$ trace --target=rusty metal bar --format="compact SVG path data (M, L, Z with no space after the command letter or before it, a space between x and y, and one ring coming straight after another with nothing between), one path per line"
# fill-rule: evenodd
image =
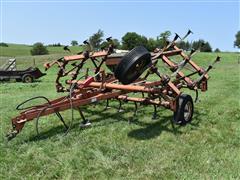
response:
M88 85L89 87L93 87L100 88L102 86L107 89L113 89L127 91L136 92L153 93L160 93L163 91L159 88L153 88L142 85L143 86L135 85L126 85L118 84L106 83L102 84L101 82L93 82ZM168 82L168 85L172 88L174 92L178 95L180 94L180 92L176 86L171 82ZM81 85L85 82L83 81L77 81L78 86L79 85ZM68 83L76 83L76 81L68 81ZM160 82L156 82L156 84L160 84ZM154 83L153 84L154 86Z
M200 73L204 72L203 71L203 69L201 68L195 63L190 59L189 59L187 55L185 55L182 51L180 54L183 58L187 60L190 65L197 71ZM175 44L174 48L175 50L179 50L179 49ZM206 74L204 77L207 79L210 77Z
M67 61L71 61L84 59L85 58L83 54L79 55L75 55L69 56L64 56L64 60ZM102 51L98 52L94 52L92 55L91 53L89 57L92 58L102 57L108 55L108 51Z
M120 91L116 91L116 92L103 93L95 94L98 92L92 93L93 95L92 97L90 93L90 97L86 98L81 98L81 96L79 96L76 98L72 98L72 102L71 103L69 99L67 99L63 101L63 98L59 98L58 100L54 100L54 104L53 101L49 103L52 104L48 107L46 106L33 108L23 112L18 116L12 119L12 123L15 128L18 132L22 129L25 123L25 122L30 121L39 116L39 113L44 109L44 110L40 115L41 116L45 116L51 114L69 109L72 107L74 108L77 107L89 104L103 100L109 99L111 98L115 98L124 93Z
M148 98L144 98L130 97L126 95L121 95L117 97L117 98L121 100L128 101L137 102L145 104L150 104L160 106L169 107L170 105L170 103L166 101L161 101L153 100Z

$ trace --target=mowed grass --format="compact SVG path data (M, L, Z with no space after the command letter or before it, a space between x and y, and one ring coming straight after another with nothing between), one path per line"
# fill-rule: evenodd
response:
M40 137L36 137L35 126L35 121L27 123L20 134L13 141L7 142L4 136L11 127L11 119L20 113L15 108L17 104L31 97L41 95L52 99L65 95L56 93L54 85L56 74L56 69L51 69L41 81L30 84L18 83L0 83L0 92L1 96L0 107L1 144L0 151L0 179L7 179L240 179L240 106L239 101L240 97L239 78L240 67L238 62L239 54L233 53L200 53L194 58L197 63L205 67L219 54L223 60L210 72L209 89L206 93L200 93L200 102L195 104L195 111L192 123L183 127L175 126L175 128L171 127L172 112L163 108L158 107L158 120L152 120L153 107L149 106L140 107L137 116L133 118L134 104L129 102L123 105L124 113L117 113L118 102L114 101L109 102L112 108L104 111L105 102L83 107L84 114L92 123L92 127L83 130L79 128L80 119L78 112L74 112L74 120L72 130L64 137L64 127L54 115L41 118L39 122ZM47 55L49 56L25 57L18 57L18 66L23 68L31 64L34 57L38 67L43 70L42 65L46 61L55 59L62 55ZM66 111L62 113L67 123L71 122L71 111Z
M33 47L32 45L14 44L8 44L8 47L4 47L0 46L0 56L7 57L25 56L31 56L31 54L30 52ZM64 46L58 47L47 46L47 50L48 50L50 55L53 54L61 54L68 55L71 54L67 51L65 51L64 52L63 47ZM71 51L71 53L77 53L81 51L82 49L82 47L78 46L69 46L69 48Z

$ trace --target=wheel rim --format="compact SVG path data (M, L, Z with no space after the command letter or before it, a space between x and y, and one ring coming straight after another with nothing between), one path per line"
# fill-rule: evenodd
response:
M146 63L143 61L138 62L135 66L135 71L139 72L140 71L141 72L144 67Z
M32 80L30 76L26 76L28 77L25 77L25 82L31 82Z
M132 67L128 72L127 78L130 80L135 79L137 79L134 77L141 75L141 74L144 70L145 67L147 63L145 61L144 59L144 61L140 61L135 64L136 65Z
M184 117L185 121L189 121L191 117L192 113L192 105L190 101L188 102L187 103L184 108Z
M147 65L151 63L151 55L148 51L147 49L142 46L138 46L134 48L122 57L121 61L117 66L115 71L114 72L115 77L122 83L125 84L129 84L133 82L141 76L141 75L147 67Z

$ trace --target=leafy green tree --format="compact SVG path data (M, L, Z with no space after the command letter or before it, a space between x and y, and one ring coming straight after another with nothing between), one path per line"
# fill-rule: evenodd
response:
M145 36L142 36L138 34L135 32L127 32L122 38L122 49L130 50L134 48L136 46L142 45L143 46L147 47L148 40L147 39Z
M103 40L104 32L100 29L89 38L89 42L93 49L96 50L102 48L100 47Z
M191 44L187 41L185 44L185 50L189 51L191 48Z
M147 47L146 48L150 51L154 51L154 50L156 47L157 42L156 41L154 38L149 38L147 43Z
M213 51L216 52L221 52L219 48L217 48Z
M120 43L118 39L112 39L113 43L115 49L119 49L120 47ZM108 48L109 44L109 42L105 41L103 41L100 46L101 49L105 49Z
M78 45L78 41L74 40L72 40L71 43L72 46L77 46Z
M236 40L234 42L234 47L240 48L240 32L239 30L235 36Z
M179 41L181 42L177 43L177 45L180 49L187 50L186 45L187 44L183 41Z
M113 39L113 43L115 48L118 49L122 48L121 47L121 45L118 39Z
M0 46L4 47L8 47L8 44L3 42L2 43L1 41Z
M103 41L100 46L100 49L106 49L109 45L110 44L106 41Z
M200 46L202 46L205 42L206 41L199 39L201 40L195 41L193 41L192 44L192 48L195 49L195 50L200 48Z
M203 52L212 52L212 48L209 43L210 42L205 42L205 43L202 47L200 51Z
M191 44L187 41L181 41L177 43L177 46L181 49L188 51L191 49Z
M170 31L166 31L162 33L158 36L156 41L157 41L156 45L158 46L156 47L162 48L167 45L170 35L171 37L171 32Z
M192 46L193 49L199 49L200 47L200 51L203 52L212 52L212 49L210 43L201 39L197 41L193 41Z
M48 54L48 50L47 49L43 44L44 43L38 42L34 44L32 49L30 51L32 55L43 55Z

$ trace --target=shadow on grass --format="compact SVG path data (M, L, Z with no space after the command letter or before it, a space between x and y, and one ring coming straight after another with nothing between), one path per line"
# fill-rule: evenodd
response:
M182 132L180 131L179 130L179 126L177 127L171 123L172 117L173 116L162 116L157 120L154 121L156 122L147 125L138 129L135 129L128 133L128 136L139 140L145 140L154 138L158 136L164 131L170 132L175 134L179 134ZM172 125L169 127L170 123Z
M97 115L97 117L93 119L93 123L97 123L92 128L96 128L101 126L105 126L122 121L122 122L126 122L130 124L134 124L140 126L140 129L135 129L128 133L128 136L140 140L145 140L154 138L160 135L164 131L170 132L176 135L181 133L181 126L172 124L172 116L159 116L156 120L148 122L139 121L139 117L131 117L125 118L117 113L112 112L112 110L108 110L104 111L101 109L89 108L89 105L87 109L86 107L81 108L84 112L88 114L88 116ZM28 142L35 141L44 140L56 135L60 134L65 135L65 130L63 125L59 125L52 128L47 131L40 132L39 136L34 136L27 140ZM190 129L194 129L198 127L200 122L206 114L201 113L197 110L195 110L193 120L190 124L193 127ZM78 118L75 118L70 130L80 130L79 125L82 120L79 116ZM126 108L123 114L126 113L133 112L132 108ZM103 121L107 120L106 123L98 123ZM111 108L114 109L116 108Z
M183 126L177 125L172 122L173 116L160 116L158 120L156 122L149 124L144 127L142 127L139 129L135 129L128 133L128 136L139 140L145 140L154 138L158 136L164 131L170 132L176 135L182 133L181 128ZM194 114L194 118L192 122L186 125L190 125L196 128L198 127L200 122L202 118L199 118L199 116L204 116L204 114L200 114L199 111L195 111Z
M63 125L59 125L57 126L52 128L46 131L42 130L41 133L40 131L38 136L36 132L36 135L31 137L27 140L25 142L39 141L48 139L49 138L57 135L62 134L62 136L67 135L66 132L66 130ZM73 129L77 128L79 124L77 123L76 123L71 126L71 129Z

